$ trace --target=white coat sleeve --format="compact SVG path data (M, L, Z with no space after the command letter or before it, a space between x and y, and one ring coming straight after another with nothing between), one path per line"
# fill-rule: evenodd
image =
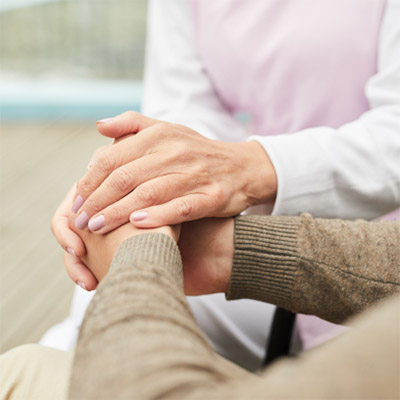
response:
M246 138L244 127L226 109L218 98L199 58L195 44L193 17L190 6L190 2L186 0L150 0L148 11L148 20L142 113L151 117L171 122L183 124L210 138L227 141L240 141Z
M273 162L278 178L278 193L272 213L276 215L294 215L306 211L321 217L362 218L374 218L400 207L400 23L400 0L388 0L380 36L379 49L378 73L367 82L366 93L371 109L358 119L339 128L319 127L307 129L294 134L271 136L252 136L247 140L257 140L265 149ZM246 140L246 130L224 107L219 100L197 53L194 35L193 18L188 0L151 0L149 4L149 18L143 103L142 112L152 117L186 125L210 138L228 141Z
M367 82L366 95L370 105L370 110L351 123L346 124L337 129L326 127L311 128L292 134L266 137L252 136L248 140L257 140L263 145L273 162L278 178L278 193L272 213L276 215L295 215L305 210L318 217L362 218L372 219L400 207L400 0L388 0L379 39L378 73Z

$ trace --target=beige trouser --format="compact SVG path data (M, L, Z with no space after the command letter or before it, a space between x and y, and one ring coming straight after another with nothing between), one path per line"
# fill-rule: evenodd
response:
M5 353L0 356L0 400L8 399L33 400L65 400L67 397L67 393L71 366L73 357L73 353L53 349L36 344L30 344L17 347Z

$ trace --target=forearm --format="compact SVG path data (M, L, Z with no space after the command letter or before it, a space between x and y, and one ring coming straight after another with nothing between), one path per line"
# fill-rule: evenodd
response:
M316 315L333 322L341 322L356 313L362 311L381 299L399 290L400 238L400 224L396 222L374 222L313 219L310 215L303 214L299 217L259 217L251 216L237 217L235 225L235 252L230 287L227 295L228 299L251 298L271 303L296 312Z
M109 272L99 286L97 293L88 310L80 334L72 373L70 397L75 398L141 398L145 399L158 398L188 398L187 394L205 393L218 387L224 391L231 379L249 376L246 372L226 366L208 345L196 324L183 293L182 276L182 268L179 251L172 239L163 234L148 234L130 238L123 243L116 254Z

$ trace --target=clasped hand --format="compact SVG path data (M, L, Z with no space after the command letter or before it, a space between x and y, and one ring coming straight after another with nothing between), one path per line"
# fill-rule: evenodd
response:
M132 236L153 233L162 233L171 237L178 243L182 257L184 285L185 293L189 295L196 295L223 292L227 291L230 279L233 255L233 218L205 219L186 223L182 225L168 226L149 229L139 229L128 223L104 235L96 235L88 230L78 230L75 226L76 215L70 214L69 223L71 228L81 239L84 243L87 251L80 261L84 263L87 275L92 274L92 277L85 276L85 280L97 284L107 273L111 264L113 256L122 242ZM66 257L77 258L66 253ZM70 270L70 274L74 275L74 271Z
M262 147L256 142L230 143L211 140L184 126L162 122L148 118L134 112L129 112L103 123L98 123L99 132L107 136L120 139L114 145L105 147L97 151L85 176L78 182L73 204L73 211L78 213L76 228L81 229L88 227L93 232L104 233L112 230L130 220L136 227L149 228L180 223L207 217L223 217L235 215L251 205L271 200L274 194L269 185L268 168L260 169L261 164L267 164L268 157Z
M105 234L130 221L138 228L146 229L174 225L207 217L226 217L236 215L251 205L272 201L276 193L276 178L274 169L268 156L258 142L229 143L210 140L185 126L157 121L133 112L128 112L97 124L99 132L115 139L113 145L100 148L95 152L86 175L80 180L57 210L52 222L52 231L66 252L65 261L68 273L75 282L83 282L88 290L94 289L98 282L81 261L86 253L85 246L78 233L88 229L96 234ZM71 213L76 213L73 230L68 226Z

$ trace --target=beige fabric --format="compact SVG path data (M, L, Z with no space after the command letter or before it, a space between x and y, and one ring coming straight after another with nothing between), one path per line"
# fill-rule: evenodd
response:
M232 274L227 299L251 298L271 303L295 312L315 315L331 322L340 323L346 319L366 309L381 299L399 291L400 277L400 222L379 221L369 222L362 220L352 221L313 218L310 214L304 214L299 217L242 216L235 219L235 249Z
M5 353L0 356L0 400L63 400L67 398L67 391L71 365L72 361L72 353L62 351L53 349L36 344L20 346Z
M182 290L182 266L178 248L172 239L162 234L148 234L130 238L120 246L107 276L101 283L88 309L81 329L71 375L70 399L256 399L260 398L331 399L395 399L399 397L399 330L400 300L398 295L387 301L391 295L399 292L400 276L400 223L375 223L316 220L306 215L301 217L239 217L236 224L235 241L235 263L229 297L252 296L251 288L255 289L255 297L268 295L268 300L294 310L329 317L336 321L345 319L372 306L376 310L368 311L353 323L354 329L341 337L297 359L278 362L258 376L252 374L221 360L210 347L197 326Z

